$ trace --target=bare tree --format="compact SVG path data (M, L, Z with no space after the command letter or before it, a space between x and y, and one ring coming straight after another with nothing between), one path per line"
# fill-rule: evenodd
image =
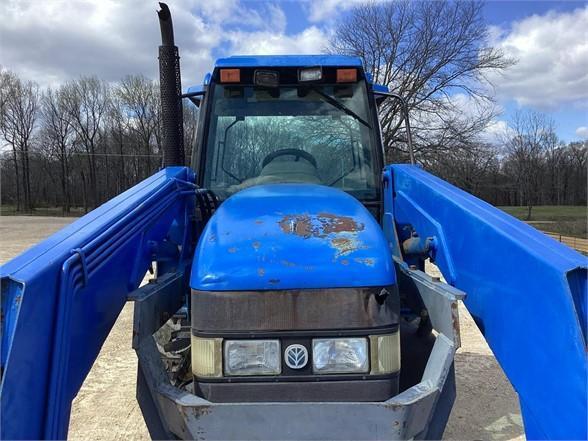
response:
M48 89L44 95L42 103L43 129L42 141L50 156L56 158L59 164L59 177L62 195L62 209L64 213L69 213L71 205L70 184L70 162L74 141L75 132L69 113L67 112L68 96L72 94L71 85L61 87L56 90Z
M132 167L128 164L130 158L125 155L129 155L129 142L126 127L127 127L126 118L123 114L124 112L124 106L120 97L118 94L113 94L111 101L111 105L107 114L106 125L107 136L109 137L110 151L118 156L117 166L115 167L116 179L116 186L114 190L116 194L120 193L127 188L129 180L129 169Z
M153 86L154 107L155 111L155 117L157 122L155 126L154 136L155 146L155 151L160 157L159 163L161 166L163 157L162 152L162 142L163 134L162 127L161 104L161 100L159 83L154 83Z
M565 145L562 141L558 140L554 132L549 138L545 147L544 158L543 157L545 173L543 177L542 194L542 201L555 201L555 205L561 205L564 197L563 191L564 189L564 181L565 175L562 171L566 157L567 150Z
M96 207L100 200L97 176L97 149L101 132L103 120L108 109L110 96L110 91L107 84L95 77L83 77L78 80L68 84L67 104L68 116L72 121L74 129L79 140L85 151L88 165L88 176L81 172L83 184L86 191L90 186L91 198L91 206Z
M352 10L350 14L339 23L329 48L333 52L355 55L361 57L367 70L377 82L387 85L407 100L409 109L414 119L415 144L418 156L422 159L432 151L441 148L449 148L454 139L468 136L486 126L494 115L492 98L488 93L487 74L493 71L503 69L511 64L513 60L506 59L500 51L488 46L488 31L483 19L483 3L476 1L417 1L401 0L387 3L366 3ZM399 104L390 100L380 109L384 143L390 160L404 159L406 155ZM469 118L458 118L454 116L464 113L454 98L458 92L479 105L481 111Z
M12 84L17 78L15 74L9 71L5 70L0 66L0 115L2 115L5 110L6 104Z
M511 171L520 196L519 201L527 206L527 220L531 219L533 205L537 203L539 191L541 187L540 180L543 174L544 162L544 154L557 140L553 121L545 115L537 112L529 111L516 113L511 124L512 132L505 135L504 146L507 153L507 168Z
M470 193L476 194L480 194L484 186L490 186L489 176L497 171L499 163L497 156L497 148L491 144L479 142L481 143L466 143L451 150L435 156L431 166L432 170L438 175L451 182Z
M139 75L131 75L124 78L115 92L125 110L127 129L135 133L140 140L142 147L141 151L143 156L146 170L140 170L141 177L147 177L157 168L153 165L158 165L158 161L153 161L153 150L152 146L158 120L157 101L155 97L157 93L154 88L154 83L143 76Z
M566 161L567 165L566 169L569 170L569 196L572 202L565 201L567 203L577 203L574 201L581 201L580 203L586 206L588 188L587 184L588 164L588 141L570 143L566 151Z
M6 117L7 105L8 100L14 89L14 83L19 80L14 73L3 70L0 73L0 131L4 132L4 122ZM12 150L12 157L14 172L16 195L16 210L20 212L21 206L20 179L16 145L12 144L11 146Z
M183 105L184 135L185 157L185 163L189 165L191 161L192 152L195 145L197 136L198 120L199 109L193 104L184 102Z
M22 202L22 208L27 212L32 211L33 203L31 191L30 164L29 154L32 147L32 138L37 120L40 99L37 85L32 82L23 82L12 73L6 72L2 76L2 82L0 96L1 107L0 122L0 132L7 143L12 147L13 157L17 182L21 176ZM20 207L20 193L17 197L17 211Z

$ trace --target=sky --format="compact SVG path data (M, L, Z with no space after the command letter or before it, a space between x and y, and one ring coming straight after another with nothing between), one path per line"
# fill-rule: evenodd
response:
M58 85L81 75L95 75L108 81L116 81L128 74L140 73L152 78L157 78L157 49L160 39L156 12L158 3L144 0L1 0L0 9L0 67L14 71L23 78L33 80L43 87ZM558 134L565 142L588 139L588 3L584 1L493 1L485 3L484 14L492 45L501 49L505 54L518 60L517 64L502 74L493 76L492 80L498 105L502 112L489 127L489 136L507 129L509 121L518 110L533 110L548 113L554 119ZM168 0L174 22L176 42L180 49L183 87L201 83L204 73L210 71L216 58L236 54L307 54L323 52L338 21L352 12L357 0L263 1L231 0Z

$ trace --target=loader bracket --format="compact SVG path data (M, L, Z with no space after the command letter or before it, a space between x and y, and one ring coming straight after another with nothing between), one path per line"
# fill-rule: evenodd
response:
M137 386L137 396L152 438L157 439L178 437L184 439L245 439L306 440L324 438L336 440L359 439L380 439L440 438L455 397L453 363L455 351L459 346L459 318L457 312L457 301L465 297L462 292L436 280L419 270L412 270L402 263L397 262L397 269L422 297L438 333L421 382L385 402L326 402L304 403L291 402L271 403L213 403L193 394L188 390L172 386L163 364L153 336L162 324L158 319L165 311L170 318L181 305L170 301L169 293L175 283L180 283L181 276L171 277L140 288L131 295L135 302L134 336L133 345L139 358L139 380Z

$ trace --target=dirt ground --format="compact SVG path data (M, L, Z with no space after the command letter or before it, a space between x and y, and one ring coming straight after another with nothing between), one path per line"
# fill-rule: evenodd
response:
M121 313L101 352L73 404L70 425L69 438L75 440L122 440L149 439L148 433L135 397L136 356L131 346L133 304L128 303ZM460 310L462 347L457 353L455 362L456 366L457 398L445 431L444 439L485 440L524 440L522 423L517 397L466 309L461 305ZM5 262L73 220L68 218L1 216L0 221L0 264Z

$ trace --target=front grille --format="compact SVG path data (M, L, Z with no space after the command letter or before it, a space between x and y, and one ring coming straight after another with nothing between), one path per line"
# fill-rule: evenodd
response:
M248 337L255 333L280 332L307 332L322 331L388 328L397 326L399 319L399 297L396 285L387 287L377 287L265 291L251 291L217 292L192 290L191 319L192 331L195 335L224 337L228 334L243 334Z

